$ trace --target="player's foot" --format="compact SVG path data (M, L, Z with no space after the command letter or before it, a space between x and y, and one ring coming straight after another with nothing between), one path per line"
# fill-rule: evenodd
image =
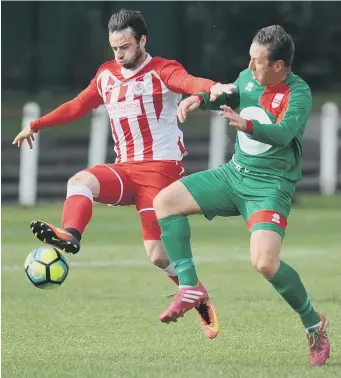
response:
M208 294L206 290L200 282L196 287L190 287L179 289L168 307L160 316L160 321L165 323L176 322L177 318L181 317L188 311L205 303L209 300Z
M220 328L219 317L217 312L214 306L208 298L207 303L203 303L196 307L195 308L198 314L203 330L205 334L208 338L214 338L218 335ZM177 294L175 293L165 296L168 298L172 298Z
M330 353L330 344L328 336L328 321L326 317L320 314L321 321L320 325L312 329L309 329L307 335L308 339L309 349L310 364L318 366L324 365L329 357Z
M219 317L217 312L214 306L211 302L209 298L206 302L201 304L195 308L199 316L200 321L202 325L203 330L205 334L208 338L214 338L218 335L220 328Z
M30 227L34 235L41 241L45 243L53 246L63 251L68 253L75 254L80 251L80 243L77 238L67 231L59 228L47 223L40 220L35 220L31 222Z

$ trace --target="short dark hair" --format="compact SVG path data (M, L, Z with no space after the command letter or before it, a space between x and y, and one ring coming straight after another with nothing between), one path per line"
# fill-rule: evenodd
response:
M252 41L258 44L267 47L269 54L268 58L270 63L272 63L278 60L283 60L285 67L291 66L293 60L295 47L292 37L279 25L270 25L272 26L265 27L259 30Z
M137 42L139 42L142 35L147 35L147 26L143 16L141 12L124 9L121 9L120 11L112 15L109 21L108 26L109 33L118 32L116 31L121 31L127 28L131 28L133 35Z

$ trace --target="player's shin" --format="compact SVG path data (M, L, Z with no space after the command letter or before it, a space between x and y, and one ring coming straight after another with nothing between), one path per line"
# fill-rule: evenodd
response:
M289 265L282 261L281 260L279 268L275 275L268 280L273 286L275 289L285 300L299 315L305 328L307 329L316 325L320 322L321 319L314 309L306 290L302 282L298 273Z
M176 270L179 280L179 286L196 286L198 283L198 279L193 260L190 242L191 232L187 216L177 215L173 215L160 219L159 221L162 231L161 239L169 259Z
M68 185L67 190L67 197L64 203L62 219L62 227L66 230L72 234L80 241L81 236L90 220L92 216L93 198L92 192L88 187L81 185Z

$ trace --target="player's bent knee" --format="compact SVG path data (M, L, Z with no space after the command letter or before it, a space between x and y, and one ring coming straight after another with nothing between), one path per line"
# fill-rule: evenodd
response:
M270 250L263 249L263 250L258 251L258 253L251 253L251 263L254 268L265 277L269 278L273 277L276 273L279 267L280 261L279 257L277 254L273 254Z
M273 277L276 273L279 267L280 260L279 256L281 243L281 237L275 232L268 230L259 230L252 233L250 243L251 263L264 277L268 278Z
M100 189L100 184L97 178L92 173L85 171L80 171L73 176L69 179L67 185L78 185L85 186L90 189L94 197L98 197Z
M149 256L148 256L153 265L154 265L161 269L164 269L168 267L170 263L167 257L161 256L157 254L153 254Z
M252 265L256 268L258 272L262 274L264 277L269 278L273 277L276 273L279 267L279 261L270 260L272 261L260 259L258 260L252 261Z
M168 267L170 263L168 257L165 252L164 249L160 240L145 240L144 242L146 253L150 261L156 266L162 269L164 269Z

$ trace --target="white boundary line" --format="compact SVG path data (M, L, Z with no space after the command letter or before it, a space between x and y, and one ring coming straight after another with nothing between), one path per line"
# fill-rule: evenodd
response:
M70 256L69 261L70 269L105 268L134 267L152 267L152 264L148 261L147 257L143 260L126 259L124 260L104 260L82 261L70 261L70 258L77 259L77 256ZM242 254L232 254L228 252L224 255L211 255L207 254L207 256L194 256L194 260L196 264L235 261L249 261L250 259L249 255L244 253ZM324 255L328 252L326 250L318 249L313 250L307 249L284 249L283 252L284 257L288 257L292 258L297 257L301 258L305 256ZM2 271L11 271L24 269L24 265L6 265L2 264ZM237 250L234 247L233 252L237 253L246 252L243 250Z

